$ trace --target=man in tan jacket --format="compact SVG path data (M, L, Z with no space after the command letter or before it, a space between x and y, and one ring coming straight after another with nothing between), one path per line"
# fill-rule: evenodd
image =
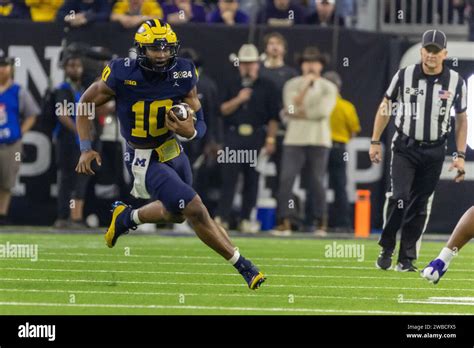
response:
M273 234L278 235L291 235L290 216L292 211L295 207L292 197L292 190L296 177L306 163L311 175L308 189L314 193L316 228L314 232L317 235L325 235L325 229L321 222L326 213L326 199L324 182L331 143L330 116L336 102L337 90L336 86L321 76L326 60L316 47L307 47L304 51L300 61L302 75L289 80L284 86L283 95L283 100L288 122L284 143L278 198L278 210L277 215L279 223Z

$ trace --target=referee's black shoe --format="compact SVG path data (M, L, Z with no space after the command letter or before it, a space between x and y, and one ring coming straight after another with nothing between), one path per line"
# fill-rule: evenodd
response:
M418 272L418 268L415 266L413 264L411 260L402 260L401 262L400 260L395 269L395 271L402 272Z
M393 250L386 249L382 249L376 262L376 267L383 270L387 270L391 269L392 265L392 262Z

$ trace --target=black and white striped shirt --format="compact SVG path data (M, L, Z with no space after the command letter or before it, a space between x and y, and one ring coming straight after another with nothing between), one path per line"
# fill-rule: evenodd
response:
M435 141L447 135L451 131L450 111L453 106L456 113L463 113L467 108L467 99L466 82L457 72L444 66L441 74L433 76L427 75L423 72L420 64L415 64L399 70L393 78L389 87L386 92L385 97L391 101L391 115L395 116L395 125L400 132L418 141Z

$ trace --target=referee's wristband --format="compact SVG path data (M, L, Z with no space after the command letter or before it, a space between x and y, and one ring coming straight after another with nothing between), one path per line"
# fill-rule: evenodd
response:
M371 143L371 145L381 145L381 141L376 141L372 140Z
M86 152L92 150L92 142L89 140L80 140L80 151L82 152Z
M460 158L465 159L466 157L466 156L465 152L461 151L457 151L459 152L454 153L454 155L456 158Z

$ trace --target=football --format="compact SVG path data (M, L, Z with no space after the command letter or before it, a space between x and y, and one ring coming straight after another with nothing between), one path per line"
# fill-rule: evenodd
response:
M188 117L188 113L187 108L189 108L189 106L185 103L181 103L179 104L173 105L170 109L177 118L182 121L186 120Z

